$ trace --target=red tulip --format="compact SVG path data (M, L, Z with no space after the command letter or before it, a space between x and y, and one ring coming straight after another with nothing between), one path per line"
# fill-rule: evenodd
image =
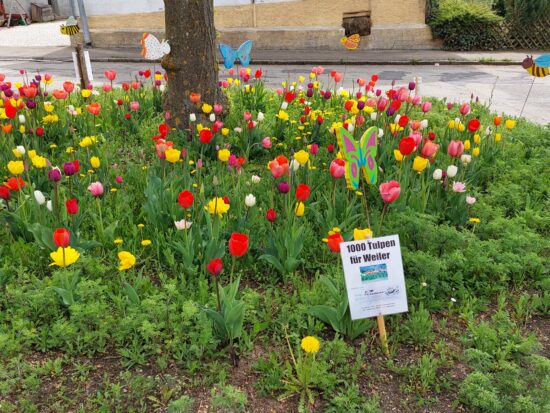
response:
M201 95L202 94L193 92L191 93L189 98L191 103L195 104L196 105L200 103L201 99Z
M228 242L228 246L230 254L235 257L240 257L244 255L248 251L249 243L248 236L245 234L233 232Z
M399 197L400 193L400 185L397 181L393 180L385 183L382 183L379 187L380 193L382 198L385 203L391 203L395 201Z
M105 70L104 73L105 77L112 82L116 79L117 73L115 70Z
M74 89L75 88L75 84L74 83L69 81L65 81L63 84L63 88L67 93L71 93Z
M407 156L411 154L414 150L416 146L416 143L414 138L410 137L405 137L407 138L402 138L400 142L399 143L399 150L403 156Z
M299 184L296 189L296 199L301 202L306 202L310 195L310 187L307 185L303 184Z
M10 101L6 101L5 106L5 113L7 117L12 119L15 118L17 111L16 107L12 106L9 102Z
M3 186L0 186L0 199L7 201L10 199L11 195L10 188L5 185L1 185Z
M409 122L409 118L406 116L404 115L400 117L398 123L400 127L406 127Z
M194 198L193 193L187 190L186 190L179 193L177 202L178 202L181 207L186 209L190 208L193 204Z
M213 135L210 129L206 128L200 131L199 136L200 141L204 144L209 144L212 139Z
M499 126L501 123L503 119L503 117L501 116L495 116L493 120L495 126Z
M59 247L65 248L69 246L70 240L70 232L67 230L63 228L59 228L54 231L53 236L53 240L56 246Z
M207 266L207 270L209 271L212 276L217 276L221 273L223 269L222 260L219 258L214 258L216 259L211 259Z
M71 198L73 199L68 199L66 202L66 207L68 214L73 215L77 214L78 212L78 202L76 198Z
M274 222L276 219L277 215L274 209L271 208L267 210L266 215L266 219L271 222Z
M345 241L340 233L335 233L330 235L329 235L327 239L327 244L329 248L332 252L340 252L340 243Z
M480 125L480 121L477 119L471 119L468 123L467 127L469 131L473 133L477 131L479 129Z
M40 137L44 135L44 128L40 127L37 127L35 131L36 135Z
M13 191L17 191L23 188L26 184L26 183L22 178L18 177L12 177L7 180L7 181L5 185L11 190Z
M59 100L65 99L68 97L68 93L64 90L61 90L55 89L52 93L55 98Z

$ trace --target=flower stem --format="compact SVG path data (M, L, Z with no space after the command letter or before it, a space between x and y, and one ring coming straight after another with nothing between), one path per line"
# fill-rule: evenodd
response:
M387 208L388 203L384 203L384 206L381 214L380 221L377 233L377 236L380 236L381 232L381 230L383 222Z

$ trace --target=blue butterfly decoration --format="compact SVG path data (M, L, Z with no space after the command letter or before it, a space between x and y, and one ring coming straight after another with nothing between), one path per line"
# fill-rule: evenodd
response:
M219 49L222 56L224 60L224 64L225 68L229 69L233 68L237 58L244 67L248 67L251 59L250 56L252 48L253 41L249 40L243 43L236 51L231 46L221 43L219 45Z

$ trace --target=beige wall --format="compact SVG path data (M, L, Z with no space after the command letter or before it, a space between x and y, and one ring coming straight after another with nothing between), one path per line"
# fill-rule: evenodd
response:
M290 2L236 6L224 6L215 8L215 22L217 28L233 28L254 27L254 20L257 27L300 26L326 26L341 27L343 14L347 12L372 11L373 24L424 22L424 0L296 0ZM152 13L139 13L126 15L96 16L89 17L90 28L98 29L138 29L151 30L164 28L164 12L154 12Z

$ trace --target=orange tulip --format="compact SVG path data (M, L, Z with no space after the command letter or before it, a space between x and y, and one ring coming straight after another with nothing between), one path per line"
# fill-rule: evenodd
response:
M501 123L503 119L503 117L501 116L495 116L494 119L494 124L495 126L499 126Z
M68 94L66 91L62 90L55 89L52 93L55 98L60 100L65 99L67 98Z
M5 134L8 134L12 132L13 126L12 124L5 124L7 125L2 124L1 126L2 130Z
M196 105L200 103L201 98L201 94L193 92L194 93L190 93L190 99L191 103L195 104Z
M99 115L101 110L101 106L99 103L95 102L86 106L87 109L92 115L97 116Z

